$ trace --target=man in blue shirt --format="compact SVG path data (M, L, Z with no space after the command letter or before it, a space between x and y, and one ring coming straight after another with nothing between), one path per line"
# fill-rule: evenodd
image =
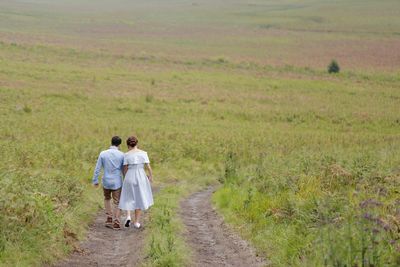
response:
M111 142L111 147L107 150L102 151L99 156L97 162L94 173L92 182L95 187L98 187L99 183L98 178L103 167L104 173L102 179L104 198L105 207L107 218L106 222L106 226L112 228L116 229L120 229L120 221L119 219L120 211L118 208L119 201L121 193L122 183L122 171L124 158L124 154L119 149L121 142L121 138L117 136L113 136ZM111 198L113 199L114 209L111 208ZM114 218L114 224L113 221L113 216Z

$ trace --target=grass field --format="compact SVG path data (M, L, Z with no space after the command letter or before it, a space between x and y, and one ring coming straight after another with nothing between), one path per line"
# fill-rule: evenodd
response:
M84 236L86 226L101 203L101 194L90 187L90 180L98 153L108 145L111 136L117 134L125 138L133 133L138 136L142 148L148 151L154 166L156 183L164 188L157 197L150 223L151 234L147 241L148 266L182 266L191 263L182 236L182 225L176 215L181 198L207 184L223 184L214 197L215 205L230 223L276 266L399 266L400 184L400 49L399 1L189 1L33 1L1 1L0 6L0 177L0 266L38 266L56 261L71 250L75 241ZM325 67L335 57L344 71L336 75L326 74Z
M390 71L397 70L400 59L400 21L398 12L400 5L397 0L373 1L339 1L316 0L294 1L256 1L225 0L181 1L177 0L165 1L156 0L146 1L76 1L40 1L2 1L0 16L0 36L3 41L30 44L42 44L122 55L166 58L174 60L191 60L223 58L236 63L245 62L256 62L263 65L283 66L287 64L301 67L324 68L332 58L336 58L345 69L369 71L380 70Z

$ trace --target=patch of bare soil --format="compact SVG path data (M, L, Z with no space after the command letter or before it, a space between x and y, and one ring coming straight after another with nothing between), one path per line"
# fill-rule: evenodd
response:
M191 248L194 253L193 262L193 266L264 266L268 263L256 254L254 249L248 243L242 239L224 224L223 220L216 212L212 206L210 199L214 188L208 188L207 190L198 192L192 195L181 203L181 216L185 225L187 230L186 235L186 239Z

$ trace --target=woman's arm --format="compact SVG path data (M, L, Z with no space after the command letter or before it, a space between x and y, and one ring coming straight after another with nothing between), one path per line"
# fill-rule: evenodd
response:
M151 183L153 180L153 175L151 167L149 163L146 163L145 166L148 172L148 178Z
M123 176L125 177L126 174L128 170L128 165L124 165L123 168Z

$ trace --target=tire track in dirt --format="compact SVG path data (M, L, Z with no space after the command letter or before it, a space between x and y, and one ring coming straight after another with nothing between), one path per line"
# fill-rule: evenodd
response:
M115 230L105 227L105 221L106 217L103 210L97 216L95 220L89 229L87 239L81 242L78 247L69 257L55 265L57 267L83 266L87 267L96 266L138 266L143 261L145 256L143 251L144 239L146 235L146 228L136 229L132 227L128 228L122 227L122 230ZM146 216L144 213L143 220L146 223Z
M144 259L145 256L143 251L144 239L146 235L146 228L136 229L134 227L126 228L122 227L122 230L114 230L105 227L105 221L106 217L103 210L97 216L95 220L89 229L87 239L79 244L77 249L66 259L53 266L58 267L69 267L74 266L78 267L105 266L139 266ZM145 225L147 217L144 212L143 221Z
M148 220L147 210L142 213L141 221L143 226L139 229L135 229L132 222L130 229L123 226L126 213L122 211L121 230L115 230L105 227L106 216L103 209L98 214L92 224L90 225L86 240L82 241L71 255L62 261L52 266L55 267L91 267L96 266L100 267L105 266L139 266L145 261L144 245L144 241L147 234L146 227ZM152 186L153 195L157 194L163 187Z
M268 264L264 259L256 255L255 251L247 242L242 239L223 223L223 219L215 211L211 204L211 198L214 188L209 188L206 190L195 193L181 203L181 210L180 214L186 227L186 239L191 248L194 253L193 262L191 266L245 266L264 266Z

